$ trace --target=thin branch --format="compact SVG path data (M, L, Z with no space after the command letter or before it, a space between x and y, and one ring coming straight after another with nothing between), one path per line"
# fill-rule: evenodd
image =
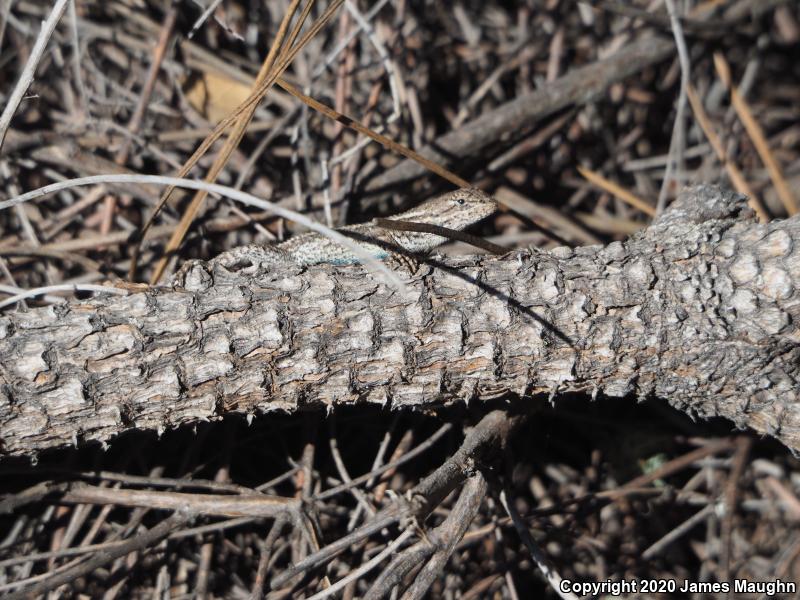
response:
M29 289L14 295L0 302L0 309L25 299L54 292L72 291L73 292L83 291L102 292L120 295L127 295L127 290L114 287L90 284L58 284Z
M4 597L8 600L26 600L40 595L57 588L78 578L93 572L123 556L154 546L169 536L171 532L189 522L195 517L186 511L178 511L151 529L130 539L127 544L110 547L104 551L96 553L93 557L62 572L48 574L48 578L28 588L9 594Z
M785 179L782 171L770 148L763 130L755 118L747 102L732 81L729 66L722 53L716 52L714 56L714 62L719 77L731 94L731 102L752 141L768 172L775 188L776 192L789 216L793 215L798 213L798 203Z
M0 118L0 148L2 148L6 133L13 117L28 88L33 81L36 68L43 54L47 44L55 29L66 7L69 0L57 0L47 19L43 22L42 27L27 62L17 83L9 98L5 108Z
M398 549L414 534L413 529L408 529L402 533L382 551L370 560L331 586L327 589L320 592L309 597L308 600L322 600L329 597L343 588L349 583L356 580L377 566Z
M496 255L503 255L511 251L511 249L488 241L476 236L471 235L462 231L427 223L420 223L403 220L376 218L374 222L382 228L399 231L431 233L453 240L461 241Z
M665 0L669 15L670 21L678 52L681 75L680 89L677 104L675 120L669 148L666 170L660 191L656 208L656 214L661 214L665 208L668 191L673 178L673 169L675 169L679 180L684 168L684 157L686 140L685 119L685 112L687 100L687 88L691 71L689 55L683 33L683 29L674 4L674 0Z
M577 600L577 596L571 592L566 592L561 588L562 578L533 539L526 525L517 511L513 504L507 497L506 490L502 490L500 494L500 498L502 505L506 512L510 517L521 539L528 549L533 560L551 587L559 596L565 600Z

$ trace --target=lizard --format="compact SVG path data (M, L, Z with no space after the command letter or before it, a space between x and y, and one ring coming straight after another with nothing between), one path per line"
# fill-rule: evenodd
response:
M261 268L276 264L292 264L307 266L323 263L338 265L356 264L361 262L360 258L348 248L316 232L311 232L298 235L278 244L268 245L250 244L221 253L211 261L231 270ZM388 217L390 221L404 221L441 226L460 231L493 214L497 209L497 203L491 196L476 188L463 188L433 198L407 211ZM345 226L335 230L353 239L356 244L376 259L385 260L411 268L410 254L425 254L447 241L446 237L432 233L415 231L402 231L384 228L372 221L367 223Z

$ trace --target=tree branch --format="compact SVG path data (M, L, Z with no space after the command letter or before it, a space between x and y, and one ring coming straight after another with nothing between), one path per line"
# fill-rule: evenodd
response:
M199 263L184 273L183 287L159 288L125 297L105 297L0 316L0 440L3 454L28 455L81 440L106 441L129 428L160 430L231 413L287 411L369 402L404 407L505 397L528 397L578 391L615 396L661 397L685 412L703 417L720 416L778 438L791 449L800 449L800 327L800 217L758 225L750 217L742 197L706 186L688 190L653 226L623 243L571 249L521 251L503 258L463 257L420 271L403 292L389 288L357 266L284 267L252 277Z

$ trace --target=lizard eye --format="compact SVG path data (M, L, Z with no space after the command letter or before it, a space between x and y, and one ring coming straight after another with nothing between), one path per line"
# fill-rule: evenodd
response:
M463 205L465 204L465 200L462 198L460 198L456 200L456 201L458 205Z

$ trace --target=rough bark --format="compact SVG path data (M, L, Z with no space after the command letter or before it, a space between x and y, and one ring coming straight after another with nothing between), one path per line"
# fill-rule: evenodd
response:
M725 416L737 425L775 436L792 449L800 449L800 327L800 218L757 225L739 196L708 187L690 189L660 220L624 243L569 249L519 251L503 258L465 257L422 267L404 291L391 288L358 266L285 267L251 277L199 264L185 273L184 287L160 288L124 297L110 296L0 316L0 453L21 455L84 440L105 441L131 428L160 430L233 412L286 411L372 402L397 408L510 396L530 403L537 394L554 400L561 392L584 391L591 395L658 397L695 416Z

